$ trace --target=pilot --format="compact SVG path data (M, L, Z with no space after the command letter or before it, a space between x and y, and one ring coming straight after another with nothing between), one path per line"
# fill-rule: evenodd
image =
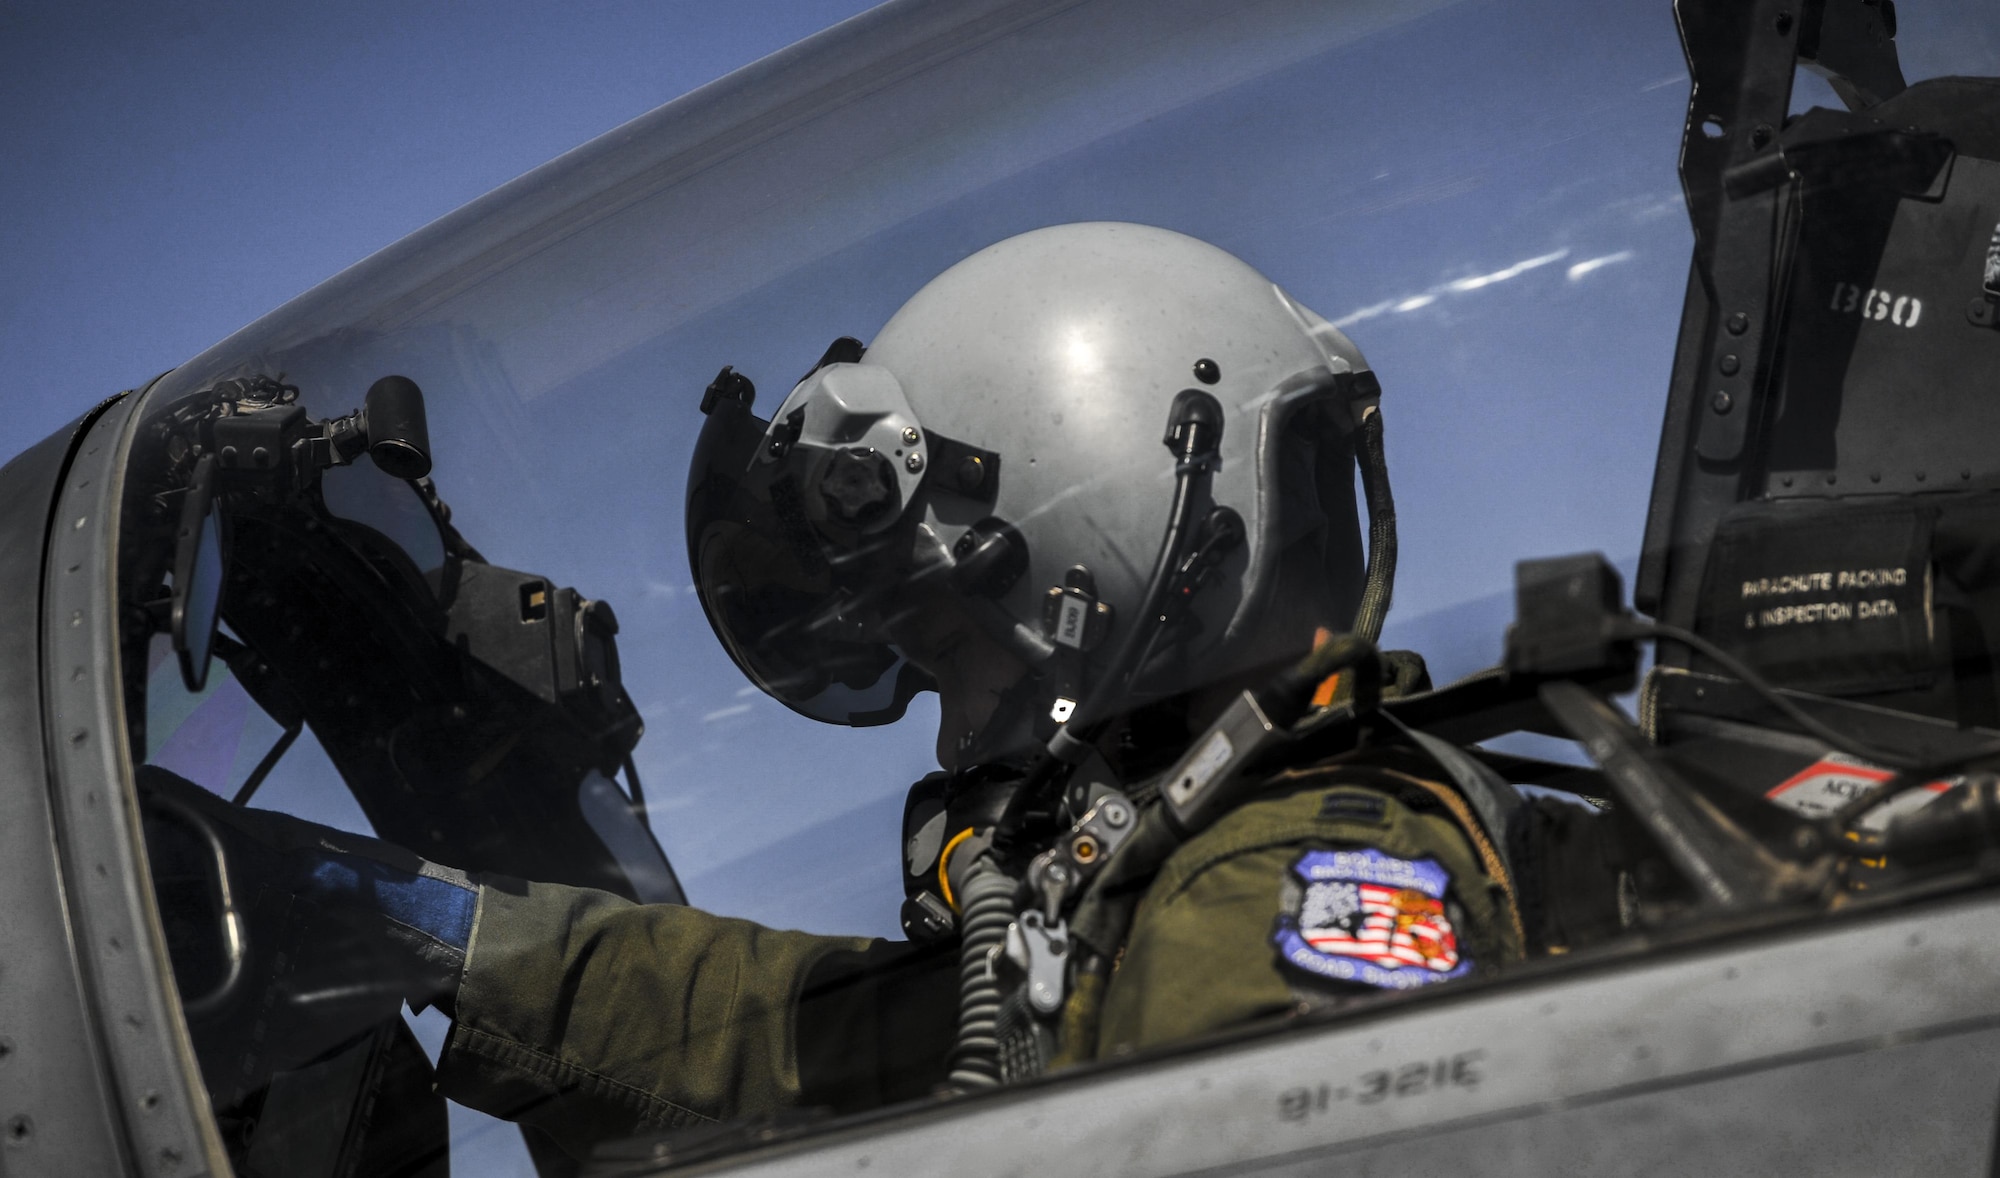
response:
M466 876L350 839L276 834L275 816L236 811L258 840L291 843L291 868L268 885L371 911L408 962L408 996L453 1015L437 1083L452 1100L539 1127L579 1157L609 1137L820 1107L845 1112L950 1089L969 1090L1233 1028L1505 968L1524 948L1501 838L1481 814L1476 774L1433 741L1363 749L1324 763L1282 765L1283 731L1427 682L1414 655L1375 656L1393 550L1376 381L1352 341L1237 258L1188 236L1136 225L1091 222L1040 229L980 250L923 287L865 347L845 338L762 420L750 381L727 369L708 390L687 498L689 559L716 635L755 685L798 712L833 724L887 724L920 689L939 693L938 773L913 786L905 812L905 942L813 935L574 887ZM1358 457L1374 538L1365 556L1355 490Z

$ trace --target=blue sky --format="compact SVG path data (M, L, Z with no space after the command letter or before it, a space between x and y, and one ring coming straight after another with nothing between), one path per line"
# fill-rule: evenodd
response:
M0 5L0 354L7 362L0 384L0 455L18 452L104 396L147 380L363 257L538 164L704 83L870 6L865 0L591 0L573 3L404 3L276 4L251 1L9 0Z

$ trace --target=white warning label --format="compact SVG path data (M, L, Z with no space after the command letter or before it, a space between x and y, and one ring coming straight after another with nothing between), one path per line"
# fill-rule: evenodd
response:
M1866 790L1895 776L1894 771L1844 754L1829 752L1768 791L1766 798L1810 818L1827 817L1862 795ZM1885 831L1891 819L1919 809L1962 779L1954 777L1908 790L1869 810L1857 825L1859 829L1873 833Z

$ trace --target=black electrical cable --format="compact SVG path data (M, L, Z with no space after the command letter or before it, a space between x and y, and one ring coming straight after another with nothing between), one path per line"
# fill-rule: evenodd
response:
M1000 841L1007 842L1020 829L1030 808L1040 799L1052 777L1073 759L1060 754L1066 750L1087 748L1104 721L1102 714L1121 698L1140 650L1149 650L1161 601L1182 553L1192 512L1195 470L1183 462L1177 476L1169 520L1141 609L1103 674L1047 746L1037 749L1024 768L1024 775L999 821Z
M1123 699L1143 654L1150 654L1168 588L1192 541L1194 507L1210 476L1221 438L1223 417L1219 402L1200 390L1184 390L1171 408L1166 441L1176 456L1176 478L1166 526L1141 603L1104 672L1048 744L1034 752L997 826L997 843L1011 843L1061 767L1081 760L1113 709Z
M1177 395L1170 411L1168 427L1164 441L1176 458L1176 478L1167 524L1140 606L1103 674L1081 702L1055 741L1050 741L1050 752L1060 757L1062 736L1073 730L1091 737L1121 701L1152 649L1165 618L1165 602L1172 581L1195 539L1194 505L1211 478L1223 431L1223 409L1212 395L1191 388Z
M296 723L284 730L273 745L255 767L233 798L232 803L239 806L246 805L270 772L301 733L303 723Z
M2000 746L1991 746L1971 753L1938 760L1899 770L1894 775L1870 786L1835 812L1829 820L1840 829L1845 830L1855 821L1885 801L1934 781L1974 761L2000 756Z
M1760 697L1807 732L1838 751L1897 769L1917 769L1922 763L1893 751L1875 748L1841 733L1808 713L1786 698L1772 685L1748 665L1710 641L1690 631L1672 625L1632 621L1624 624L1624 633L1632 637L1649 637L1674 641L1691 648L1722 667L1749 687Z
M631 809L642 825L650 832L651 828L649 813L640 779L633 759L628 753L623 762L623 767L626 778Z
M1626 632L1635 637L1647 636L1675 641L1693 649L1723 667L1797 725L1836 750L1895 769L1894 775L1868 788L1840 808L1828 819L1837 828L1845 830L1852 822L1886 800L1972 762L2000 755L2000 741L1971 752L1938 759L1919 759L1859 742L1813 717L1784 696L1746 664L1703 637L1671 624L1626 622Z
M1141 606L1104 673L1072 714L1071 725L1082 732L1092 729L1106 717L1102 714L1110 709L1125 693L1143 661L1151 653L1161 627L1163 608L1170 582L1183 559L1190 534L1197 472L1185 463L1177 475L1167 528L1159 547Z

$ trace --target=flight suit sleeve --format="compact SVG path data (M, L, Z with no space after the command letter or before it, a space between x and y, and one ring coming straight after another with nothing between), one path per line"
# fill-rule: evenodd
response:
M575 1156L586 1156L594 1141L718 1120L767 1117L797 1104L800 1094L796 1023L799 998L815 965L830 954L866 952L875 941L776 930L682 906L639 905L605 892L558 885L488 880L482 887L449 1037L438 1067L438 1088L458 1103L542 1129Z

